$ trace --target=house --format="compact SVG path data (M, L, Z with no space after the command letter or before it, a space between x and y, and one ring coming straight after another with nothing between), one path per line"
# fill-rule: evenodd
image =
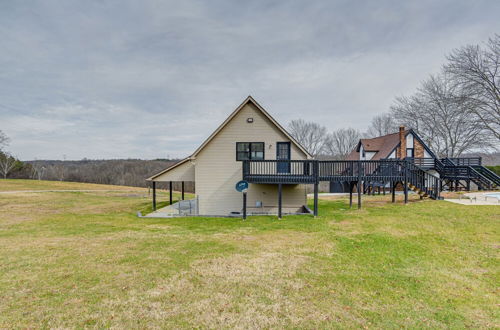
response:
M416 133L411 129L406 129L401 125L398 132L368 139L361 139L351 153L347 156L346 160L368 160L391 159L403 159L407 157L412 158L437 158L434 154Z
M370 139L361 139L346 160L319 160L314 158L261 106L249 95L229 116L189 157L147 179L153 186L153 208L156 209L156 183L169 182L170 205L162 210L164 215L175 215L233 216L241 214L244 209L250 214L278 214L279 218L283 213L294 214L311 212L307 207L306 185L314 185L314 216L318 215L318 187L321 182L330 182L331 187L337 187L349 193L349 204L352 208L354 187L358 196L358 208L361 208L361 194L374 192L376 188L390 191L394 203L396 186L404 190L404 202L408 203L408 191L412 190L424 198L440 199L440 191L445 190L471 189L471 183L475 183L480 190L500 186L500 177L481 165L481 158L449 158L439 159L413 130L400 127L399 132ZM172 198L172 182L194 182L196 198L184 202L184 189L182 189L182 200L174 204ZM249 184L246 207L244 208L242 194L236 191L235 186L242 179Z
M247 160L256 161L279 160L283 161L275 167L277 172L286 172L289 165L287 161L312 159L311 155L260 105L249 95L230 115L189 157L147 179L152 182L184 182L191 181L195 183L195 201L189 205L190 214L226 216L240 213L242 209L242 194L235 190L235 184L243 178L242 163ZM266 183L250 183L247 195L247 209L250 214L276 213L279 202L283 199L282 212L287 213L304 213L306 202L306 190L304 185L294 183L281 185ZM178 211L183 206L178 205Z
M461 187L470 190L470 185L472 181L479 189L485 189L494 187L499 185L500 178L486 168L482 166L480 157L464 158L447 158L439 159L413 129L407 129L401 125L398 132L368 139L360 139L356 146L346 158L346 160L353 161L370 161L400 159L405 159L430 175L434 176L441 179L441 189L456 190ZM347 189L345 184L341 187L337 186L333 188L334 190Z

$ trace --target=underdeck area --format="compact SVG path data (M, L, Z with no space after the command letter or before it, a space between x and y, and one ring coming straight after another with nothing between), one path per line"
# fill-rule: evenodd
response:
M405 203L408 203L408 191L412 190L419 194L421 198L428 197L434 199L441 199L440 194L442 190L457 190L461 188L470 191L473 182L479 190L494 189L500 186L500 177L482 165L480 156L473 158L446 158L442 159L428 158L412 158L352 161L330 160L323 161L317 160L245 160L242 166L243 180L254 183L276 184L280 187L286 184L314 184L314 215L318 215L318 184L323 181L348 183L351 208L353 201L353 191L356 190L358 208L361 208L361 195L366 192L366 187L371 187L373 192L376 186L379 190L388 186L395 202L396 187L401 186L405 196ZM280 194L279 199L280 206L282 198ZM281 192L281 188L277 190Z
M288 185L306 184L313 185L314 199L313 215L318 216L318 203L319 183L324 181L342 183L347 187L350 198L350 206L352 207L354 194L357 194L357 206L361 209L362 201L361 194L373 192L377 189L385 193L387 188L392 195L392 201L395 202L396 190L401 190L404 194L404 202L408 203L408 194L410 190L415 192L422 198L441 199L440 192L445 191L471 190L471 183L479 190L490 190L500 188L500 177L481 164L481 158L476 158L447 158L443 159L423 158L390 159L357 161L337 160L243 160L242 165L242 179L251 184L265 184L277 185L277 214L280 219L283 214L283 186ZM156 195L156 181L152 179L153 197L153 209L156 215L165 214L172 216L179 216L198 215L198 203L194 200L185 202L184 193L184 181L181 182L181 198L175 205L172 196L172 181L169 182L169 205L161 211L157 210Z

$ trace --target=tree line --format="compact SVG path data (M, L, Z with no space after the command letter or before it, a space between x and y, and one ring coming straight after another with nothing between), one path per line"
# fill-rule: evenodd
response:
M445 57L447 61L439 72L431 75L419 85L412 95L396 97L390 109L385 113L374 116L366 133L350 127L330 132L322 125L300 119L291 121L289 125L290 132L313 156L326 155L338 159L344 159L355 146L360 138L369 138L397 132L399 125L414 129L429 147L440 157L458 157L471 152L491 152L498 151L500 146L500 35L497 34L482 45L468 45L455 49Z
M149 160L131 159L105 160L93 160L85 159L76 161L44 160L27 161L23 162L17 159L4 149L9 145L10 139L0 130L0 172L1 178L26 179L81 182L102 184L119 185L142 187L146 187L150 184L144 180L179 161L175 159L170 160L164 159ZM194 183L185 182L185 190L188 192L194 192ZM181 189L181 183L174 183L173 189L177 190ZM158 183L160 189L168 187L168 183Z

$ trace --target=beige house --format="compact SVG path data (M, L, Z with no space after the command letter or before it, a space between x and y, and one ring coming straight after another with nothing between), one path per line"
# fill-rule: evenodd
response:
M244 160L250 160L266 166L265 160L284 160L275 166L274 172L278 173L283 172L290 173L290 160L303 160L312 159L311 155L263 108L249 95L193 154L178 163L147 179L153 182L182 182L191 181L195 183L195 200L189 203L189 214L226 216L240 213L242 209L242 194L236 191L235 184L243 178L242 168ZM247 195L247 213L252 214L258 214L277 213L279 201L279 188L282 193L282 212L287 213L303 213L307 211L306 204L306 190L304 184L270 184L250 183ZM178 205L179 215L182 207L187 210L187 206Z

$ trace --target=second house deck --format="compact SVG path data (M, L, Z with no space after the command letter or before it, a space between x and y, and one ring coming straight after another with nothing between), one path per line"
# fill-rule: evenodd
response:
M404 181L410 163L404 160L351 161L329 161L307 160L292 160L288 161L272 160L243 161L243 179L252 183L275 184L313 184L322 181Z

